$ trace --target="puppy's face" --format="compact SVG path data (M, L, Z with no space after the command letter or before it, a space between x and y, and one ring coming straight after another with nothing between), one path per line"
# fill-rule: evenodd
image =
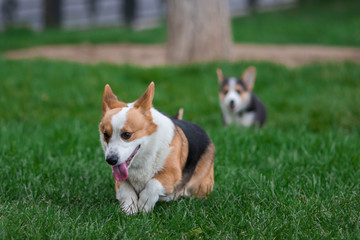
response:
M249 101L250 93L243 84L241 79L233 78L225 78L220 88L220 92L219 95L220 99L223 103L230 111L237 112L243 109L247 106L247 104Z
M251 91L252 91L254 83L256 71L254 67L249 67L244 73L241 78L229 78L225 77L220 69L217 70L217 73L220 86L219 97L222 104L229 110L233 112L238 112L246 108L250 100Z
M116 96L112 92L110 86L106 85L103 98L103 115L102 120L99 126L101 144L105 154L105 159L112 168L114 179L118 181L124 181L127 177L129 168L138 164L136 160L138 155L141 154L142 146L146 146L148 142L148 137L157 130L157 125L153 122L150 110L152 106L152 101L154 94L154 84L151 83L144 95L132 104L128 104L118 101Z

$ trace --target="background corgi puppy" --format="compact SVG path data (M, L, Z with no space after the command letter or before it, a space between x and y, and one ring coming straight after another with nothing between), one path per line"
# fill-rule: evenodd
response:
M234 124L241 125L246 127L253 126L261 127L265 124L267 116L265 106L261 101L252 91L254 84L256 75L256 71L255 67L250 67L246 69L241 78L229 77L225 77L221 69L217 69L217 74L220 87L219 96L223 119L225 125Z
M214 159L215 149L214 145L204 130L200 127L193 123L169 117L155 109L152 104L155 89L153 81L148 87L144 95L131 104L119 101L112 91L109 85L105 86L102 109L103 113L101 122L99 126L101 144L105 154L105 159L111 167L115 182L116 198L120 201L122 209L126 214L134 214L140 211L149 212L158 200L170 201L181 196L190 196L205 197L212 191L214 182Z

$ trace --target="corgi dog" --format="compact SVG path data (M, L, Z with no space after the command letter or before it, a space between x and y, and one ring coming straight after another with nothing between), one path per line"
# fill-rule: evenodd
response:
M220 104L222 112L224 124L226 125L233 124L249 127L250 126L261 127L265 124L267 117L266 108L262 101L252 92L254 85L256 75L256 71L255 67L249 67L244 72L241 78L229 77L225 77L221 69L217 69L217 74L220 87L219 94Z
M115 181L116 198L120 201L122 211L128 215L140 212L148 212L152 210L158 200L170 201L185 196L206 197L213 190L214 178L214 162L215 148L210 138L202 128L195 124L187 121L181 120L182 116L171 118L155 109L152 104L156 85L152 82L142 96L134 102L130 103L119 101L117 97L112 91L109 85L105 86L102 105L102 118L99 128L101 145L104 151L106 162L111 166L113 177ZM179 110L180 116L183 110Z

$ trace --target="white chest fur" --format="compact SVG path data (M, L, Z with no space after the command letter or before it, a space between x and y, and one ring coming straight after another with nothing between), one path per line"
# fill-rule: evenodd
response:
M155 174L161 170L172 148L170 145L172 140L174 136L174 125L170 119L159 112L155 109L151 109L151 111L154 123L157 124L158 128L156 132L149 136L145 137L139 153L133 161L132 165L130 167L127 181L129 181L134 188L137 193L139 193L144 189L146 185L155 175Z
M255 113L254 111L248 112L245 113L240 116L239 114L231 111L223 104L221 104L221 107L223 115L224 121L226 125L233 124L241 125L247 127L253 125L255 118Z
M255 112L248 112L243 114L241 115L243 116L238 116L236 119L236 121L246 127L248 127L254 124L255 116Z

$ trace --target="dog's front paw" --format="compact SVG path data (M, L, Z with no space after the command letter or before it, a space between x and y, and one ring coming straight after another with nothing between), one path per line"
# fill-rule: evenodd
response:
M158 199L158 196L151 195L148 191L145 190L140 193L140 195L139 200L137 206L139 211L146 212L150 212L154 207Z
M124 213L129 216L130 215L135 215L138 211L137 203L133 202L129 204L128 202L121 202L121 208Z
M132 186L125 181L123 182L122 182L118 190L117 189L116 197L120 202L122 211L126 214L128 215L132 215L137 213L138 211L138 198L136 193Z
M147 184L144 190L140 193L138 202L137 207L138 205L138 211L149 212L153 209L156 203L159 199L159 196L165 196L166 192L164 188L161 183L157 180L155 179L151 179Z

